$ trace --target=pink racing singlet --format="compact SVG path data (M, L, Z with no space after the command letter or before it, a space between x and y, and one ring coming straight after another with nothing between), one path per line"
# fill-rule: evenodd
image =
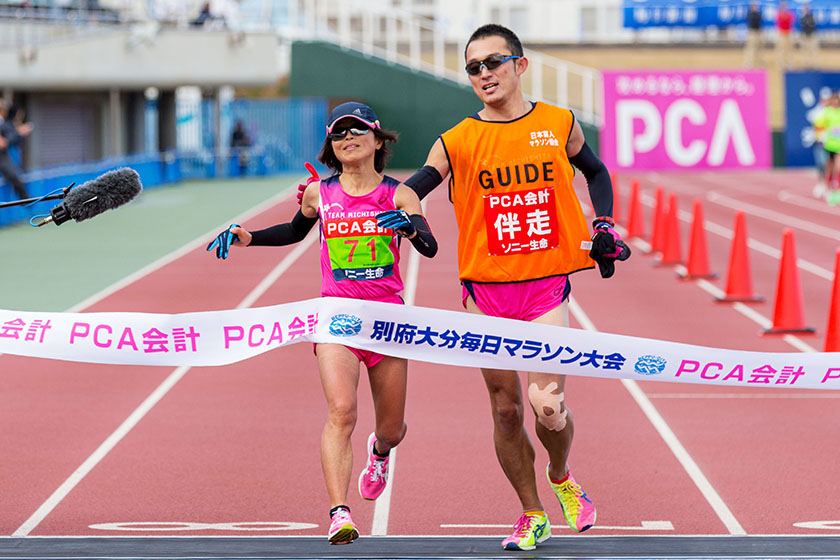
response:
M395 209L394 195L399 182L385 175L382 181L371 193L360 196L353 196L346 193L341 186L338 174L320 181L320 201L319 205L322 284L321 295L397 303L403 303L401 296L403 286L398 267L400 255L398 241L392 230L377 227L375 216L381 212Z

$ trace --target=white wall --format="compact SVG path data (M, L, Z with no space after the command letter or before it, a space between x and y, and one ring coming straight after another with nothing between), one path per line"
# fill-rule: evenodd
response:
M475 28L486 23L499 23L513 29L524 43L613 42L632 38L631 32L622 29L621 0L464 0L460 1L434 0L439 20L447 23L447 27L456 35L468 34ZM584 11L591 16L587 21L594 24L593 29L584 29ZM450 40L458 39L450 35Z

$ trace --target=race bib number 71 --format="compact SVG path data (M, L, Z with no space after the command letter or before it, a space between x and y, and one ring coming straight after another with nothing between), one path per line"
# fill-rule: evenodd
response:
M335 281L348 280L374 280L392 275L395 258L389 247L393 234L392 229L378 228L375 217L351 218L324 221L324 233L328 247L333 275Z
M488 194L484 196L484 212L489 251L492 256L515 254L522 254L555 248L559 243L558 224L554 188L550 186L536 189L503 193Z

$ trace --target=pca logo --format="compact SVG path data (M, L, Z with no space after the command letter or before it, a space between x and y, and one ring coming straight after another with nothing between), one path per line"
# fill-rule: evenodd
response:
M657 375L663 372L667 362L664 358L652 355L646 355L638 358L634 366L634 370L637 374L644 375Z
M329 327L329 331L333 336L344 337L349 337L357 335L360 333L362 325L362 319L356 316L347 314L340 314L331 317L331 321Z

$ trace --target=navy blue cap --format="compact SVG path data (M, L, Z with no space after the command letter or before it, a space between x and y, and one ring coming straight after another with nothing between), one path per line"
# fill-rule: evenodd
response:
M371 108L364 104L356 102L348 102L336 106L330 113L327 122L327 135L331 132L336 123L343 118L353 118L365 124L372 129L376 129L380 128L380 124L377 115Z

